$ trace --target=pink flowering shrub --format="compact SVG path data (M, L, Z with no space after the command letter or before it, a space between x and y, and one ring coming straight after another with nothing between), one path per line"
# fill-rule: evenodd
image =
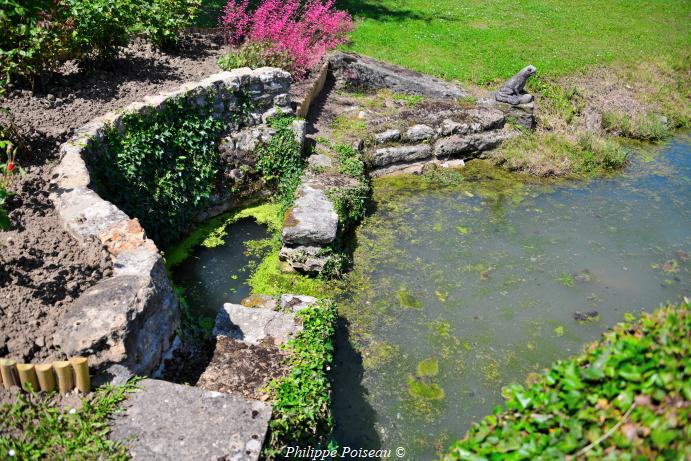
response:
M352 27L352 20L347 12L334 9L334 0L308 0L302 7L300 0L262 0L254 11L249 10L249 0L229 0L220 21L228 44L239 47L249 43L264 45L267 54L289 55L291 62L290 69L297 78L303 77L319 62L326 52L345 42Z

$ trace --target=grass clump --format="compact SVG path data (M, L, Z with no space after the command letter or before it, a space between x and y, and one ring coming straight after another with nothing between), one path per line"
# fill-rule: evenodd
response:
M19 394L13 403L0 405L0 459L79 459L124 460L129 459L124 446L109 439L107 435L109 431L109 418L119 409L127 394L136 391L136 381L132 380L121 386L104 385L83 400L81 408L74 410L60 409L55 403L53 394Z
M332 339L335 331L337 314L335 302L323 301L296 314L303 324L303 331L294 339L288 342L286 348L289 353L291 370L288 376L270 384L270 388L275 397L273 403L273 417L269 424L269 429L263 455L270 459L281 456L287 446L327 447L333 426L333 418L331 412L331 384L327 374L333 361L334 348Z
M669 128L662 118L654 114L637 114L631 115L620 112L607 111L602 114L602 128L607 131L627 138L636 139L646 141L655 141L663 139L669 135Z
M625 165L627 158L627 152L614 141L608 140L589 133L582 133L575 143L562 134L539 132L535 133L525 132L507 142L498 149L489 153L487 157L492 163L510 170L543 177L554 176L588 176L613 171Z
M685 459L691 439L688 429L691 412L691 363L689 359L691 327L691 305L686 301L677 306L667 306L644 316L634 323L623 323L604 334L601 340L588 346L581 356L556 363L527 387L515 384L505 387L502 394L506 400L506 411L500 408L471 428L465 438L453 444L443 460L510 459L526 459L545 460L570 458L579 459Z

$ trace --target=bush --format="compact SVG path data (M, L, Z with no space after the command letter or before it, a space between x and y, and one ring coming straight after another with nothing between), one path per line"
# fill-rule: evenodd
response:
M105 135L106 147L105 152L94 152L94 171L98 192L113 202L129 215L138 217L149 236L162 246L175 242L191 224L194 216L206 206L209 197L215 187L220 160L217 145L224 123L213 118L213 107L209 104L200 108L182 98L166 103L163 109L145 115L131 114L123 117L124 136L112 127Z
M158 46L168 46L177 43L180 38L180 32L186 27L190 26L193 22L201 5L201 0L151 0L147 8L145 8L144 21L142 28L152 42Z
M327 0L325 4L320 0L309 0L302 6L300 0L262 0L254 11L250 11L249 0L230 0L225 9L220 22L229 45L238 46L244 43L271 44L271 53L288 54L291 60L289 68L296 78L302 78L319 62L327 51L345 42L348 33L352 27L352 22L348 13L334 9L334 0Z
M685 459L691 439L688 427L691 414L691 363L690 359L691 305L686 301L677 307L669 306L641 318L638 322L621 324L604 334L602 340L589 346L582 356L558 362L534 380L528 388L514 383L501 391L507 403L505 412L499 406L494 414L473 425L464 439L452 445L444 460L523 460L592 459L620 460L629 459Z
M67 0L72 17L76 27L72 35L74 56L78 58L96 58L106 60L111 60L117 56L119 48L129 44L130 32L140 18L140 9L133 0Z
M68 7L60 1L44 0L37 0L30 2L20 2L12 0L0 0L0 50L0 71L6 83L14 79L25 80L33 86L37 83L41 85L46 83L51 72L55 71L64 60L70 57L71 37L74 27L74 20L70 17Z

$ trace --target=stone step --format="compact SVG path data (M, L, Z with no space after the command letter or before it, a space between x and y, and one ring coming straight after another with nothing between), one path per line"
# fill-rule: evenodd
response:
M110 438L124 443L133 460L159 461L170 460L184 461L213 460L253 461L259 458L272 410L269 404L234 395L229 395L153 379L145 379L140 384L140 390L128 397L124 404L124 411L116 414L111 424Z

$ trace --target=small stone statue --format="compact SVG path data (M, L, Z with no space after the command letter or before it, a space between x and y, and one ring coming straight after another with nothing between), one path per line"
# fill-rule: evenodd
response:
M533 96L530 94L525 92L524 88L528 78L536 73L536 69L533 65L528 65L517 74L506 82L495 95L496 101L507 103L513 105L525 104L533 101Z

